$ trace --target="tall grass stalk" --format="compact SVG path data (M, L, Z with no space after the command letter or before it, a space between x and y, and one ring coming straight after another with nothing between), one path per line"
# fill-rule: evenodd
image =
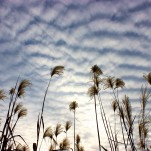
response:
M59 75L63 74L64 66L56 66L51 70L50 74L50 78L45 92L43 100L41 112L38 117L37 124L37 142L35 148L35 150L33 151L37 151L38 150L39 140L41 130L41 126L43 126L43 131L44 129L44 123L43 114L45 105L46 97L48 92L48 88L49 89L52 78L54 75Z
M19 98L23 97L25 95L25 91L26 87L30 86L32 84L27 80L26 79L22 80L18 85L19 80L19 76L18 78L15 87L10 90L10 96L9 107L8 107L6 119L3 127L2 134L0 140L0 150L2 151L6 151L6 150L10 145L12 148L16 148L17 146L15 138L18 137L20 137L25 143L25 140L19 135L14 135L14 130L17 124L17 123L21 117L26 116L28 110L22 107L21 109L21 107L17 109L15 107L17 106L17 102ZM16 121L15 123L13 122L14 116L15 116L18 111L18 116ZM13 140L13 144L12 142Z
M76 140L75 136L76 138L75 129L76 129L75 126L76 126L75 122L75 118L76 108L78 108L78 103L75 101L74 101L70 103L69 106L70 111L73 111L74 115L74 151L76 151L75 138Z

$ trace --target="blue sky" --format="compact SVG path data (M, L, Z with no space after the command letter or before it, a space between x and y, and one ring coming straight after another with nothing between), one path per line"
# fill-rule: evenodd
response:
M21 100L28 110L28 116L20 121L19 125L16 131L24 136L31 147L32 143L36 141L36 122L38 114L40 110L44 93L49 77L50 69L57 65L62 65L66 67L63 76L54 78L51 85L46 102L46 106L44 114L46 127L50 125L53 126L59 122L63 124L67 120L72 120L73 115L68 108L70 102L74 100L78 101L79 107L77 110L77 127L76 132L79 133L82 139L82 143L87 151L93 150L98 151L97 136L95 122L94 105L87 95L87 90L90 84L89 72L92 65L96 64L103 70L104 74L121 78L125 81L126 85L125 89L121 93L121 98L125 93L130 97L135 112L139 106L139 101L140 89L144 81L142 77L144 73L149 73L151 70L151 43L151 20L150 16L151 12L151 0L87 0L28 0L24 1L18 0L0 0L0 88L7 92L14 85L19 75L23 78L29 79L32 83L32 87L28 89L25 97ZM112 112L110 106L112 98L108 90L102 92L105 106L109 117ZM0 116L3 120L4 115L7 108L7 100L3 103ZM102 127L101 129L102 139L102 145L107 146L105 133ZM73 135L73 128L69 131L71 139ZM102 126L100 122L100 128Z

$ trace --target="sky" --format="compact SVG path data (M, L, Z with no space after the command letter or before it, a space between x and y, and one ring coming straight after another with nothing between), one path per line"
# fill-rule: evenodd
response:
M32 143L36 142L36 123L38 115L41 109L42 102L46 87L50 76L50 72L52 68L58 65L63 65L65 70L63 75L53 77L48 93L45 106L44 115L45 127L51 126L54 127L58 123L64 124L67 120L73 121L73 114L69 109L69 104L73 101L77 101L79 106L76 112L76 134L81 135L81 142L86 151L98 151L98 144L93 101L87 96L87 91L90 86L90 70L93 65L97 64L102 70L105 76L113 76L124 79L125 87L120 93L121 99L126 93L129 97L135 114L138 110L140 106L140 88L145 82L142 75L151 72L151 20L150 16L151 12L151 0L61 0L0 0L0 89L4 89L7 94L9 89L15 85L18 76L22 79L29 79L33 85L27 89L25 97L19 100L28 110L28 116L20 120L16 128L16 134L20 134L25 138L32 151ZM103 103L108 117L113 121L112 116L113 113L111 108L112 96L109 90L102 90ZM9 97L0 105L1 110L0 115L3 122L8 106ZM100 121L101 141L104 147L109 148L103 126ZM73 125L69 132L71 147L73 143ZM41 151L45 150L49 143L44 141ZM61 140L65 135L61 134L58 139Z

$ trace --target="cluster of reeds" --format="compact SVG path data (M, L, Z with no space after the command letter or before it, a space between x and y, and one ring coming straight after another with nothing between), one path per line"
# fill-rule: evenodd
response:
M62 124L57 124L54 130L54 132L51 127L52 126L48 127L44 132L44 126L45 127L43 114L45 105L46 98L47 96L48 90L50 86L51 80L53 76L57 75L61 76L59 75L63 74L64 67L62 66L57 66L53 68L50 73L50 77L44 96L42 106L41 112L39 113L37 123L37 143L33 143L33 151L37 151L39 147L39 151L40 150L43 140L43 139L47 138L51 139L51 141L49 151L58 150L56 149L64 150L68 150L73 148L70 148L70 143L68 137L67 139L67 132L68 130L71 126L71 122L69 121L67 121L64 128L64 131L62 126L60 125ZM75 139L75 115L76 109L78 106L77 102L75 101L74 101L70 103L69 108L74 114L74 151L85 151L84 150L83 146L82 148L81 146L79 150L77 150L75 146L76 146ZM63 132L65 132L66 133L66 137L64 138L60 144L59 146L57 140L58 135ZM41 141L41 144L39 145L40 134L41 132L41 128L42 126L44 133L43 131L43 137ZM58 146L58 149L57 147Z
M148 102L150 97L151 97L151 92L150 92L148 87L147 84L150 86L151 86L151 72L148 74L143 76L147 82L148 83L144 86L142 86L141 91L141 95L140 99L141 109L139 116L138 124L139 136L139 142L138 144L140 149L144 150L148 148L149 147L147 143L148 136L149 132L149 127L151 120L150 115L150 111L146 113L146 109L147 105Z
M134 128L137 128L134 124L137 115L133 116L132 113L132 108L131 103L128 96L126 94L121 101L119 98L119 89L123 89L125 87L125 83L122 79L109 76L104 78L104 77L99 77L104 74L103 73L101 69L96 65L92 66L92 67L90 72L92 85L88 90L88 94L90 98L94 100L95 112L96 120L96 124L98 136L99 150L109 150L102 146L100 139L101 138L100 133L100 128L98 122L99 121L98 117L97 104L99 104L100 112L104 127L107 136L109 147L111 151L117 151L119 150L119 146L123 145L125 149L125 151L131 150L132 151L136 151L140 149L143 151L149 147L147 143L147 137L149 132L150 116L148 111L148 113L144 112L146 111L146 105L151 95L151 94L148 89L147 86L141 88L141 105L138 121L138 125L137 134L135 132L135 135L140 135L139 136L139 143L134 139ZM112 91L113 97L112 107L114 114L114 127L111 127L110 121L108 119L104 109L103 103L101 97L101 92L105 89L109 89ZM117 132L116 125L117 117L117 115L119 120L121 132L121 136ZM148 82L151 86L151 73L147 74L149 75L144 75L144 77ZM118 137L122 137L122 141L120 138Z
M77 106L78 108L78 103L75 101L74 101L69 104L69 109L74 112L74 149L70 146L70 142L68 136L68 131L71 127L72 126L72 122L70 121L66 121L64 125L62 127L62 124L58 123L56 125L53 129L52 126L47 127L44 132L43 135L43 136L40 146L39 151L43 142L43 140L47 140L46 139L50 140L49 147L49 151L64 150L69 150L80 151L84 151L84 147L81 145L80 140L81 140L79 135L77 134L75 138L75 113ZM58 142L58 136L63 133L64 135L65 133L65 136L61 142Z
M3 128L1 132L0 143L0 151L28 151L29 149L27 144L22 136L18 134L17 135L14 133L18 122L20 119L27 115L27 109L25 108L20 100L25 94L26 90L25 92L26 87L30 86L32 84L27 80L25 79L20 81L20 84L19 81L19 77L18 79L15 86L9 91L9 97L10 99L7 113L5 121ZM63 73L64 67L62 66L56 66L51 70L50 75L50 76L47 87L44 94L41 111L38 116L37 125L37 142L33 144L33 151L40 151L43 140L50 139L50 144L49 151L60 150L73 150L70 146L70 143L68 138L67 133L70 128L72 124L72 122L71 121L67 121L63 127L59 122L54 128L53 130L51 126L50 126L45 129L45 124L43 115L44 111L47 94L51 83L52 78L56 75L60 75ZM80 141L80 137L81 136L77 135L77 140L75 137L75 115L76 109L78 105L76 101L74 101L69 104L69 107L70 111L73 111L74 115L74 151L84 151L84 148L81 146ZM59 134L63 133L64 131L65 137L59 144L57 139ZM3 100L7 98L3 90L0 90L0 100ZM21 143L19 143L17 138L21 139L25 145L21 145ZM42 139L41 137L40 139L40 134L42 134ZM39 144L40 140L41 139L41 143Z
M6 96L3 90L0 90L0 100L8 99L9 98L9 106L7 112L6 118L4 123L2 131L0 131L1 132L0 143L0 151L9 151L13 150L22 151L27 151L28 149L28 147L25 141L21 135L17 134L15 134L15 129L19 120L27 115L27 109L25 108L20 100L25 94L25 91L26 87L30 86L31 84L28 80L24 79L19 82L19 77L16 83L15 87L11 88L11 89L9 92L9 97L7 97ZM21 145L17 140L19 137L23 142L26 145Z
M48 139L50 140L49 151L52 151L57 149L64 150L69 150L70 148L70 144L69 140L67 136L67 133L70 128L72 124L71 121L67 121L63 127L60 123L57 123L55 127L53 128L50 126L46 128L43 134L43 138L41 144L41 146L44 139ZM65 133L66 134L63 140L59 143L58 142L58 138L57 140L58 136L62 133Z
M109 76L104 76L102 71L97 65L93 65L90 72L90 77L92 84L88 90L88 94L90 98L94 100L94 104L96 123L98 141L99 147L99 151L104 150L119 151L121 146L125 147L125 151L135 151L140 150L145 151L150 147L148 143L149 130L149 126L151 121L149 111L147 113L147 104L151 96L150 88L148 88L148 85L151 86L151 73L144 75L144 77L148 84L145 84L141 89L140 103L141 105L138 115L132 115L132 109L131 102L128 96L124 94L123 99L120 99L119 94L120 93L119 89L123 89L125 87L125 83L122 79ZM81 144L81 139L79 135L75 133L76 127L76 109L78 108L78 104L75 100L69 104L69 108L73 113L74 132L73 143L73 149L70 145L70 142L67 134L72 124L71 121L67 121L63 126L59 123L53 128L50 126L45 129L45 124L43 115L48 91L51 84L52 78L56 75L62 75L64 68L63 66L56 66L51 70L49 79L47 87L45 91L42 103L42 107L37 120L37 138L36 143L33 143L33 151L40 151L42 144L44 140L49 139L50 143L49 151L66 150L80 151L84 151L84 148ZM0 90L0 100L9 99L9 103L5 121L2 129L0 132L1 133L0 140L0 151L28 151L29 149L27 144L22 136L18 134L15 134L15 130L18 123L20 119L27 115L27 109L22 105L21 99L25 94L27 87L31 85L29 81L25 79L20 81L18 77L16 84L9 92L9 97L6 97L4 90ZM112 126L105 112L101 95L101 92L107 89L111 89L113 99L112 106L114 118L114 122ZM108 141L109 150L101 144L101 139L99 122L98 115L100 113ZM61 142L58 142L58 136L62 133L66 134L64 138ZM121 131L121 135L117 129L117 124L119 124ZM25 145L20 145L22 144L17 141L19 137ZM138 125L136 128L136 119L138 121ZM140 136L138 140L136 140L136 136ZM135 135L133 134L135 130ZM42 138L39 137L42 136Z

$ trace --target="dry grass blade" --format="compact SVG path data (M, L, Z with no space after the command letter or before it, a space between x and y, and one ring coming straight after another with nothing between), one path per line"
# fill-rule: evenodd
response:
M53 131L51 127L50 127L46 128L46 129L43 135L43 138L47 137L51 138L52 135L53 137Z
M119 106L119 115L123 120L124 118L124 112L122 106Z
M53 137L53 134L52 137L50 137L54 144L54 145L58 145L57 140L56 141Z
M55 75L59 75L63 74L64 66L57 66L53 68L50 74L51 76L51 77Z
M147 87L142 87L141 90L141 103L143 110L145 109L146 105L146 104L148 100L151 96L151 94L147 89Z
M145 141L148 136L149 130L147 126L149 125L147 125L148 123L146 120L144 123L144 120L141 124L140 122L138 126L139 133L139 137L140 141L139 144L138 144L140 148L145 148Z
M114 88L115 78L110 76L105 79L104 80L104 89L110 88L113 89Z
M121 88L125 87L125 83L122 79L118 78L116 79L115 80L115 88Z
M139 134L140 139L142 136L142 128L143 128L141 123L140 122L138 126Z
M74 110L78 107L78 103L75 101L74 101L70 103L69 106L70 111L76 111Z
M27 115L27 109L23 107L18 113L18 119L23 117Z
M37 138L39 138L40 128L39 120L39 116L38 114L37 126ZM36 145L37 145L37 144L36 143Z
M88 90L87 95L88 93L88 95L91 99L96 95L99 93L99 88L98 88L95 86L91 86Z
M61 142L59 146L60 146L60 150L69 150L70 148L70 143L68 139L66 138L64 138L62 142Z
M97 65L93 65L95 66L92 66L90 73L95 74L93 75L98 76L104 73L102 71Z
M76 145L76 150L79 151L84 151L84 147L80 145L80 143L81 139L79 135L77 133L76 138L76 143L75 141Z
M43 116L41 116L41 118L43 130L44 132L44 126L45 128Z
M26 87L30 86L32 84L29 82L30 81L25 79L21 81L18 88L18 92L17 93L18 97L24 96Z
M151 85L151 72L147 74L144 74L143 76L147 82Z
M132 125L132 110L130 102L128 97L125 95L123 101L124 108L125 112L125 116L127 121L129 125L130 128Z
M63 131L63 129L60 123L58 123L55 128L54 133L56 137Z
M4 90L0 90L0 100L4 100L6 97Z
M149 130L148 128L144 128L144 134L145 140L148 136Z
M65 125L65 129L66 133L71 127L72 125L72 122L70 121L66 121Z
M17 104L14 110L14 114L15 114L20 110L22 110L20 109L24 106L23 105L21 102Z

